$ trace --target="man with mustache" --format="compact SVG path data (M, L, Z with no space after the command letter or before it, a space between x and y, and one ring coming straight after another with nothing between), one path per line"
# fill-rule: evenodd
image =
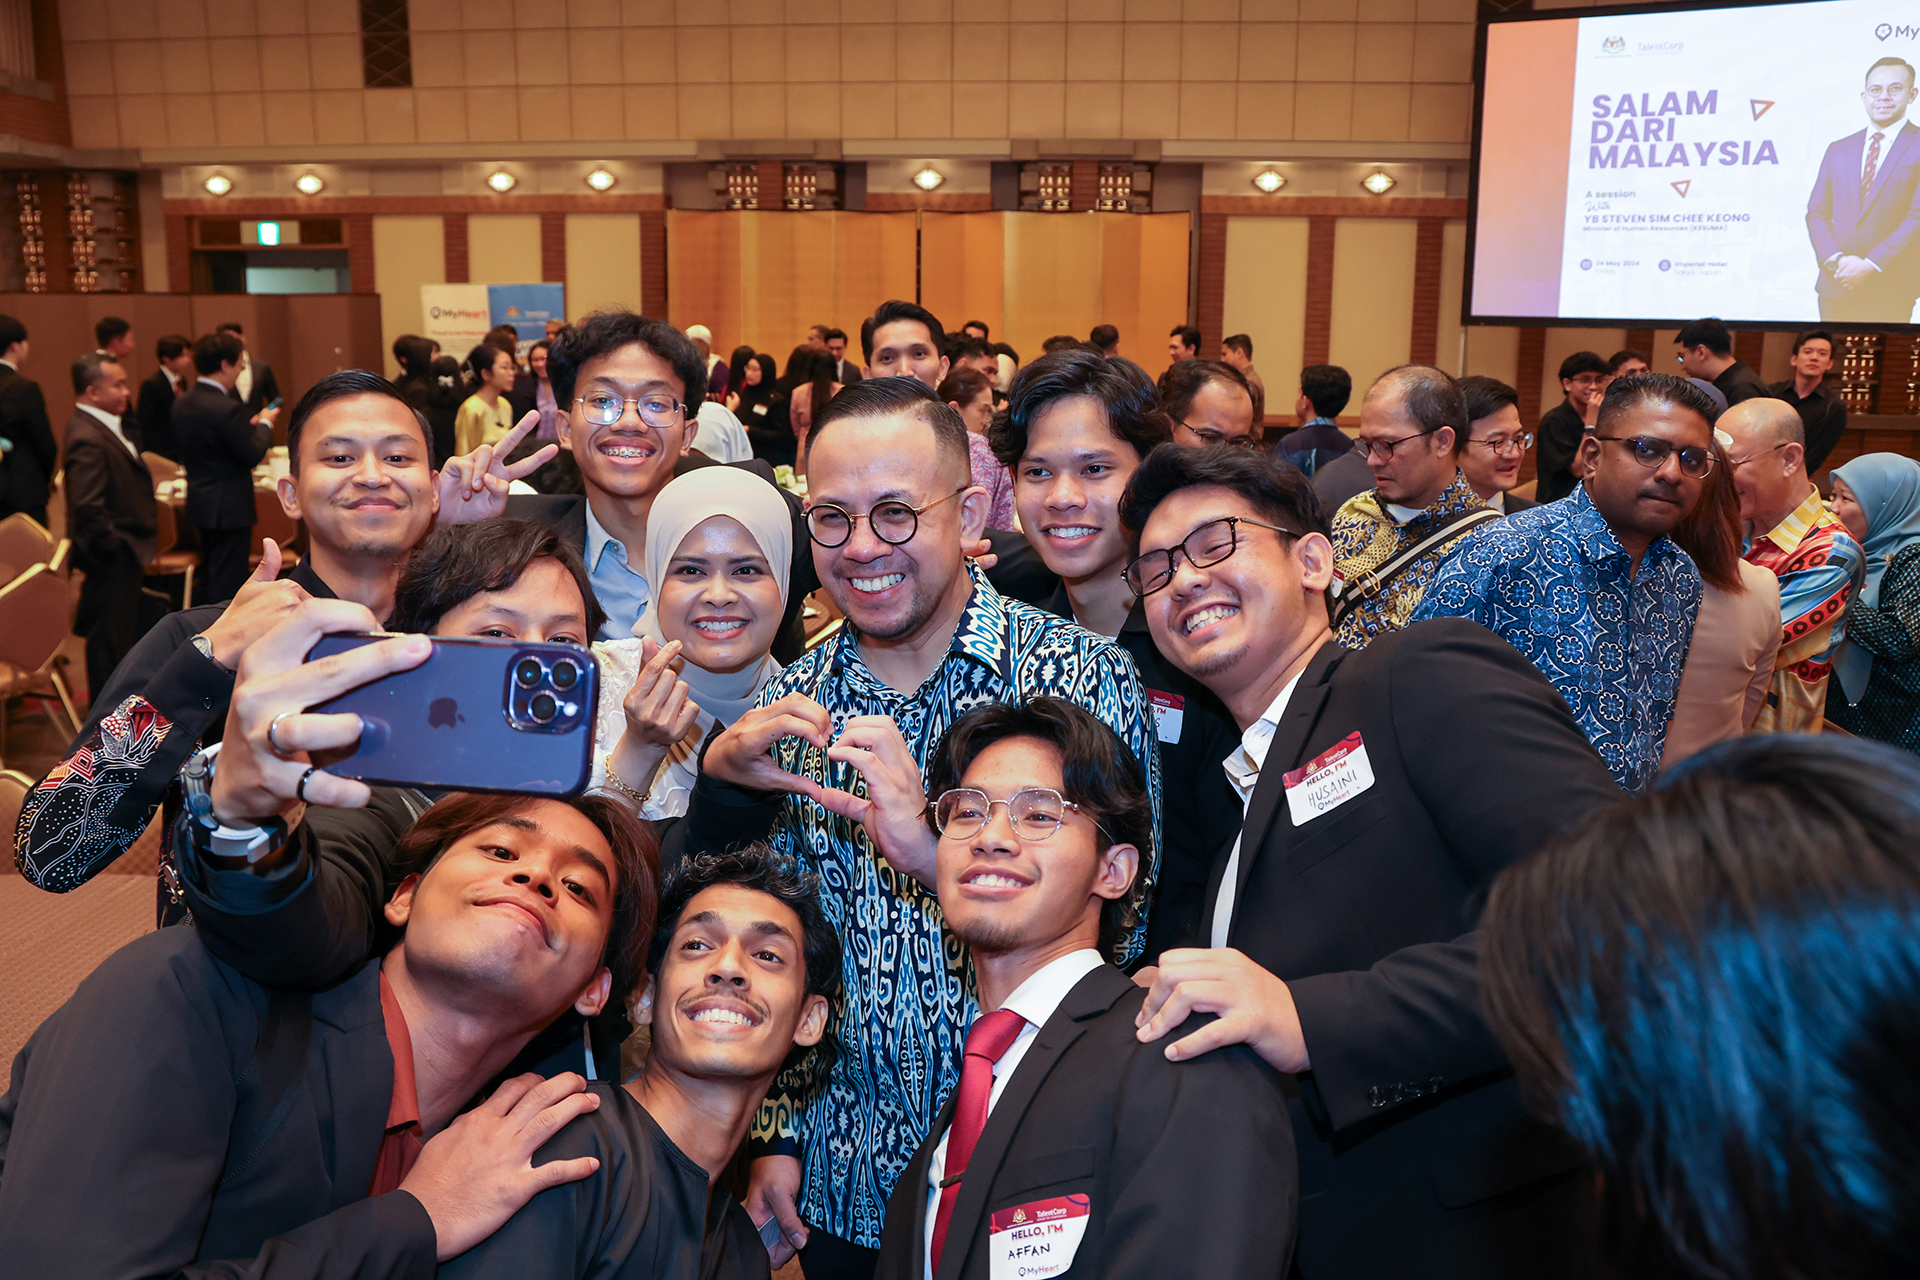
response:
M1667 537L1693 507L1717 458L1713 446L1714 405L1697 387L1673 375L1647 373L1616 379L1605 392L1595 428L1582 441L1578 462L1587 476L1566 500L1525 511L1475 532L1442 568L1413 619L1456 615L1480 622L1528 657L1555 685L1619 784L1630 793L1641 792L1657 773L1701 597L1703 581L1691 558Z

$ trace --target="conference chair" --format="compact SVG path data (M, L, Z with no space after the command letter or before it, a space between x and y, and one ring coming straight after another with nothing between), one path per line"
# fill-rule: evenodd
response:
M0 768L0 831L10 835L14 832L26 795L34 785L34 779L16 770Z
M0 629L0 761L4 761L6 717L4 706L16 697L57 697L69 723L71 735L77 735L81 725L61 669L67 660L60 651L71 635L72 601L68 580L45 564L34 564L0 589L0 618L7 621Z
M251 537L252 543L249 553L249 566L257 566L261 557L261 539L271 537L281 549L283 569L299 564L300 556L293 548L301 532L300 523L285 513L275 490L255 488L256 520Z
M140 454L156 488L177 478L180 472L178 465L173 461L157 453L147 451Z
M147 577L169 577L177 575L183 576L182 609L192 608L194 574L201 561L197 552L179 547L177 516L175 510L169 503L163 501L156 504L157 545L160 549L145 570Z
M15 512L0 521L0 580L10 581L35 564L45 564L58 574L65 575L70 544L65 539L57 539L44 527L25 513Z

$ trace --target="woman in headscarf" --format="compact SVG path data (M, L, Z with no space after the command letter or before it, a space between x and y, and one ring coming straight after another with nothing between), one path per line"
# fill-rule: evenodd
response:
M657 821L684 815L696 777L700 744L715 724L729 725L752 706L761 688L780 668L769 652L784 615L793 540L792 513L781 493L759 476L741 468L712 465L674 479L659 492L649 513L643 573L653 595L634 629L636 639L596 643L602 674L592 785L622 796L643 816Z
M1826 718L1852 733L1920 752L1920 462L1888 452L1860 456L1833 470L1833 511L1866 552L1866 575L1844 613L1845 638L1833 663L1838 691L1830 684Z

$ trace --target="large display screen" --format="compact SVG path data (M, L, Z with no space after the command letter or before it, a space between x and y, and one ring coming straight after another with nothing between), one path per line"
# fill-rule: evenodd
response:
M1490 21L1484 33L1473 165L1466 319L1483 321L1671 325L1711 314L1752 327L1820 322L1888 327L1912 324L1920 285L1920 127L1914 65L1920 62L1920 1L1822 0L1812 4L1587 11L1583 16Z

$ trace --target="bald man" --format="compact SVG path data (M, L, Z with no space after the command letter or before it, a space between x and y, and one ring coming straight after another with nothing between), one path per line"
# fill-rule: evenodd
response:
M1806 469L1804 425L1797 411L1784 400L1757 397L1732 406L1717 424L1733 440L1728 449L1747 545L1745 560L1773 571L1780 580L1782 633L1772 684L1752 732L1818 732L1822 726L1833 651L1844 637L1844 611L1864 560L1862 550L1824 503Z

